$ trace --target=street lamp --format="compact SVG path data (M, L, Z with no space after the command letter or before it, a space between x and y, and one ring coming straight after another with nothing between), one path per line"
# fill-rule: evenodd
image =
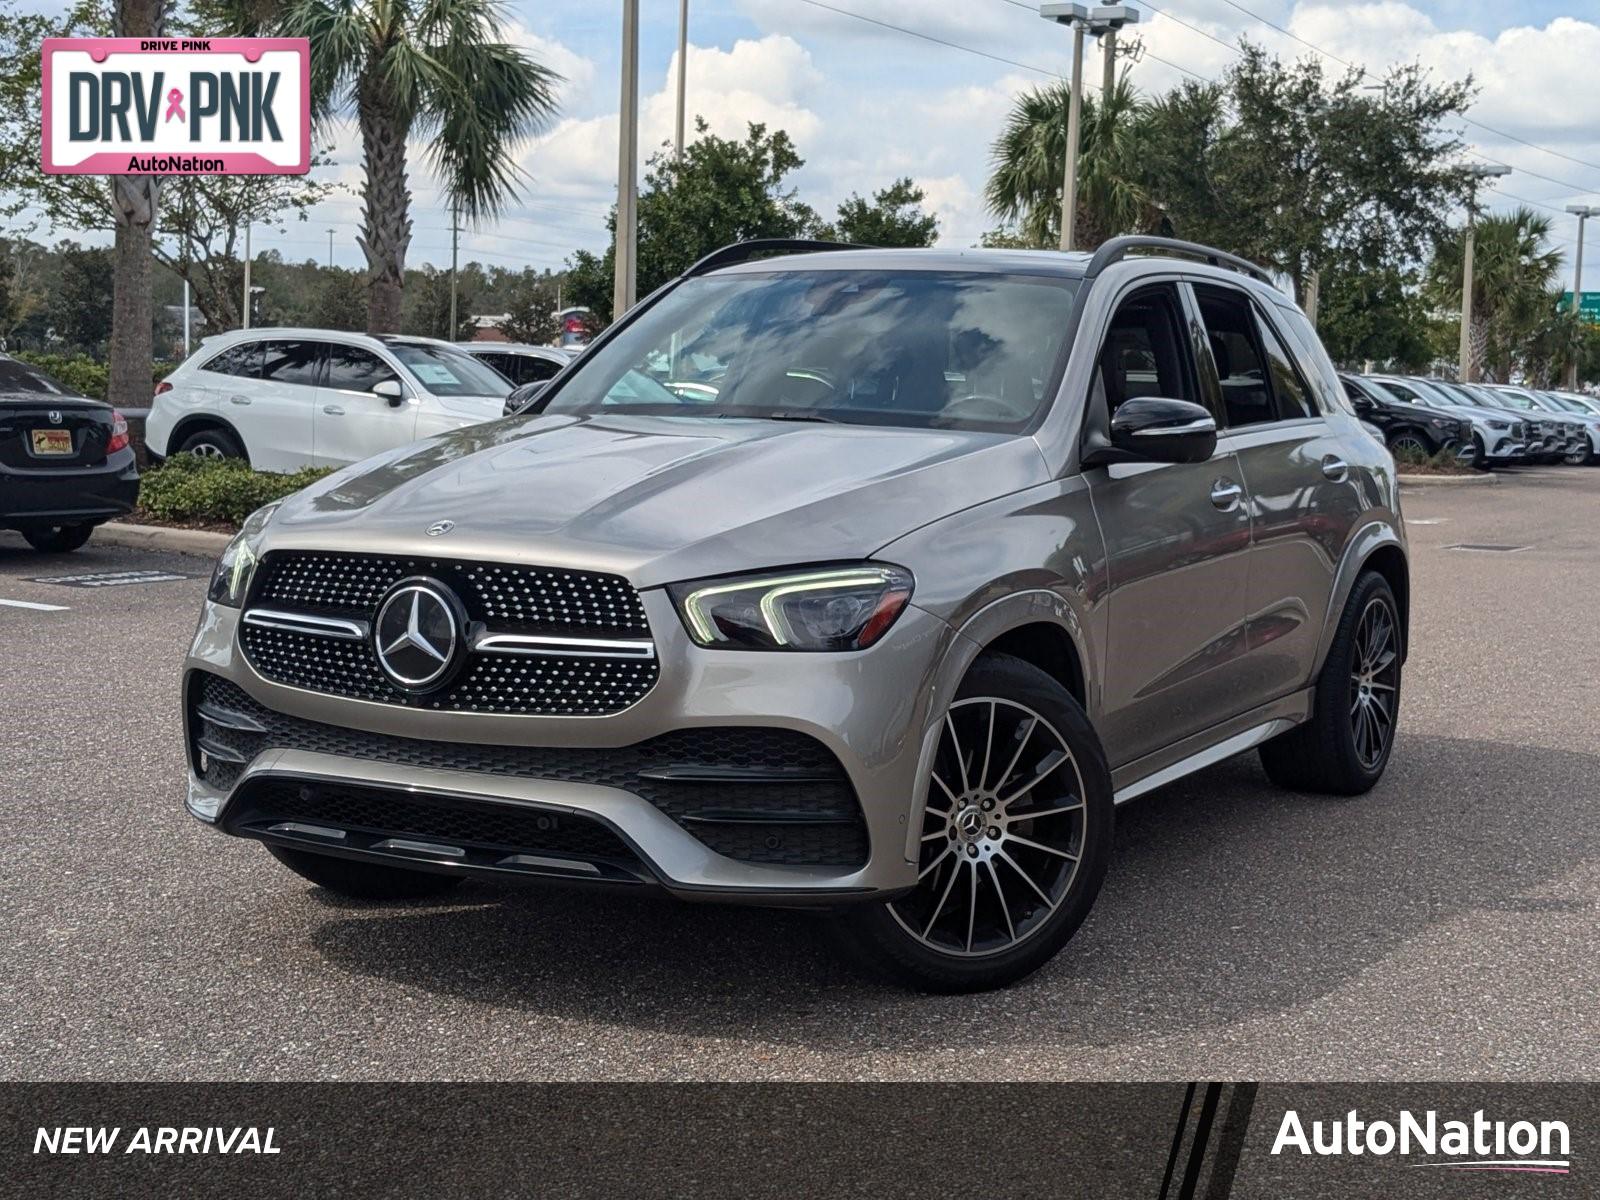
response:
M1066 156L1062 206L1060 248L1065 251L1073 249L1074 243L1077 188L1077 163L1080 135L1083 52L1083 39L1090 12L1084 4L1046 0L1040 7L1040 17L1071 28L1073 32L1073 51L1068 118Z
M633 305L636 296L638 103L638 34L639 0L623 0L620 104L619 109L619 162L614 265L613 320L618 320Z
M1501 164L1475 164L1464 169L1469 181L1463 265L1463 291L1458 358L1458 376L1461 382L1476 382L1470 351L1470 330L1472 318L1473 286L1474 230L1477 185L1485 179L1502 177L1511 173L1511 167Z
M686 85L688 34L688 0L680 0L678 39L678 67L676 87L675 140L675 158L681 164L684 150L686 117Z
M1585 223L1587 218L1600 215L1600 206L1568 205L1565 211L1578 217L1578 225L1573 287L1572 310L1575 316L1581 313L1581 283L1582 279ZM1578 383L1578 364L1575 357L1568 367L1566 383L1568 390L1576 390Z
M1116 82L1116 60L1118 36L1120 29L1139 22L1139 12L1130 5L1102 5L1094 8L1090 14L1089 32L1101 38L1104 59L1102 93L1102 106L1108 104Z

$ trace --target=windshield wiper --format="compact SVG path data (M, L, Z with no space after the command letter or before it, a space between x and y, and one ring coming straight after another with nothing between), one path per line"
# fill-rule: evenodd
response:
M777 410L760 415L765 419L780 421L829 423L841 423L836 419L811 410Z

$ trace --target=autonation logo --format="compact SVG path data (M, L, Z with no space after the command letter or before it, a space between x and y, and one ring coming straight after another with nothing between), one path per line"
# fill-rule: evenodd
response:
M1343 1119L1311 1121L1309 1131L1296 1110L1285 1111L1271 1152L1274 1156L1296 1151L1305 1156L1421 1156L1443 1161L1415 1162L1407 1166L1469 1171L1565 1174L1571 1172L1569 1127L1562 1121L1491 1121L1481 1109L1468 1120L1443 1120L1431 1109L1420 1116L1402 1109L1393 1120L1365 1120L1352 1108Z

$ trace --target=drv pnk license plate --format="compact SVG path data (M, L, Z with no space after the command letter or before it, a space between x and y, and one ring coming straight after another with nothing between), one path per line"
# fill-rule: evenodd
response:
M31 430L33 452L37 455L71 455L73 451L72 433L68 430L56 429Z

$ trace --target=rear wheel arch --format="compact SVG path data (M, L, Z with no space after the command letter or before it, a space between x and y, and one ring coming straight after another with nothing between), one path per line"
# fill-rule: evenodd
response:
M1404 551L1396 544L1380 545L1361 561L1361 571L1375 571L1384 577L1393 592L1399 612L1401 628L1401 657L1403 662L1409 650L1409 626L1410 604L1409 565Z
M228 434L244 451L246 464L249 464L249 450L244 438L233 424L222 418L209 414L196 414L185 417L176 424L168 436L165 458L177 453L184 441L195 434L215 430Z

